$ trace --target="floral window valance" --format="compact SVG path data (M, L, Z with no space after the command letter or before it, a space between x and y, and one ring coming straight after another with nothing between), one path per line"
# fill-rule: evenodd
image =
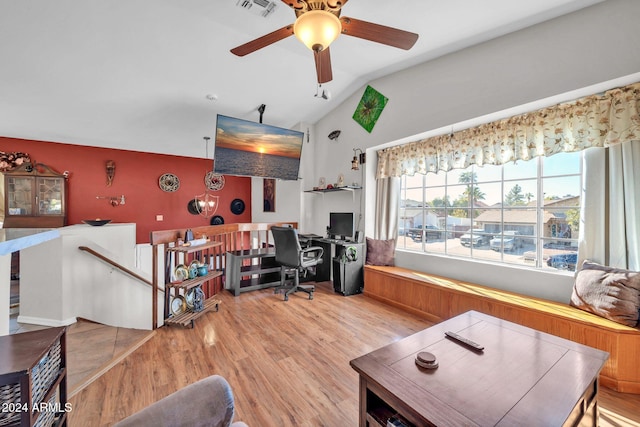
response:
M538 156L549 156L556 153L578 151L591 147L605 147L627 141L640 139L640 82L620 88L613 89L601 94L588 96L569 103L564 103L459 131L449 135L442 135L384 149L378 152L377 178L396 177L465 168L471 165L498 165L517 160L528 160Z

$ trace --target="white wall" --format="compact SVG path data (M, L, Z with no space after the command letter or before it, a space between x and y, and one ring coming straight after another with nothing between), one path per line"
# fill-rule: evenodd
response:
M314 177L316 163L314 154L316 142L313 126L306 123L300 123L293 128L305 133L301 159L299 177L298 181L276 180L275 212L263 212L263 178L251 178L251 190L252 222L259 223L284 222L288 221L298 222L300 230L308 231L307 224L311 221L312 211L304 201L306 193L303 192L313 186L310 181Z
M91 255L78 249L79 246L88 246L123 266L150 280L150 275L136 268L135 224L109 224L101 227L92 227L85 225L77 225L59 228L60 237L22 250L20 260L20 309L19 322L53 326L70 325L79 317L113 326L141 329L151 329L151 287L145 284Z
M10 267L11 263L11 253L3 255L0 255L0 276L8 279L0 280L0 336L8 335L10 331L10 320L9 322L10 314L10 280L9 280L11 269Z
M446 133L454 126L486 115L632 74L640 71L640 27L636 24L640 11L640 0L609 0L588 8L463 50L371 82L371 86L390 99L370 135L351 118L363 92L364 86L315 125L315 134L320 136L315 146L315 177L309 177L315 183L320 176L332 178L343 172L347 183L359 179L359 172L351 172L349 162L355 148L369 149L367 159L367 174L373 173L375 158L371 148L397 143L430 131ZM396 256L399 265L414 266L464 280L463 271L475 280L479 278L493 286L508 288L516 284L520 291L553 299L566 301L572 280L571 276L561 273L547 274L459 260L400 252ZM342 197L324 197L319 206L317 199L302 199L313 213L311 228L322 231L326 223L326 211L349 209L349 201ZM371 212L375 183L368 179L366 183L366 212ZM338 143L320 139L335 129L342 130ZM365 215L367 235L372 236L372 214Z

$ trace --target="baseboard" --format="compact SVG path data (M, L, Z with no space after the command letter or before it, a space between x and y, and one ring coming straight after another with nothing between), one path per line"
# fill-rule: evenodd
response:
M61 321L59 320L50 319L19 315L17 318L17 322L20 323L32 324L53 327L67 326L73 324L78 320L75 317L69 318Z

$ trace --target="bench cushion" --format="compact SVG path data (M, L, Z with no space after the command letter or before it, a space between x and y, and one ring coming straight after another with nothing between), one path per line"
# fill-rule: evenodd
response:
M633 327L638 325L640 305L640 272L635 272L623 269L618 269L585 261L576 276L571 299L571 305L622 324Z

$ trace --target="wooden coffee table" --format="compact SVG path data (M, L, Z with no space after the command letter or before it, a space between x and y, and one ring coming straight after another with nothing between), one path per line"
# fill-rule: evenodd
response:
M560 426L565 425L598 426L598 375L608 357L608 353L474 311L470 311L353 360L349 363L360 375L360 426L385 426L389 417L397 413L411 424L418 426ZM421 352L429 352L436 356L438 365L437 369L427 369L416 366L415 357ZM446 331L454 332L484 346L484 351L476 351L445 336Z

